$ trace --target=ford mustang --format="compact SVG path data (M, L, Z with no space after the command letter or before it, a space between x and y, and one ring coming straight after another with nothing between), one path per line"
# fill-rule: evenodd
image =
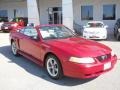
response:
M11 31L10 36L11 48L13 55L18 56L18 55L22 55L27 58L40 65L46 68L46 70L49 76L54 79L59 79L65 76L76 78L81 78L85 79L88 78L92 78L97 77L106 72L111 70L115 65L117 61L117 57L110 48L104 45L97 42L91 40L87 40L79 36L78 36L71 30L65 26L63 25L38 25L40 26L32 27L33 26L21 27L17 28Z

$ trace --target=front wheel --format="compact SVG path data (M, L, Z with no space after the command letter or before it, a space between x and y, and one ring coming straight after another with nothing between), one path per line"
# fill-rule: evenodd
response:
M63 75L62 68L60 62L57 57L56 57L53 55L49 55L46 59L46 64L45 62L46 66L46 69L49 75L52 79L57 79L55 80L60 79L61 79Z
M116 37L117 40L120 41L120 34L118 33Z
M114 27L114 37L116 37L116 29Z
M11 45L13 55L17 56L18 55L18 51L15 41L13 41Z

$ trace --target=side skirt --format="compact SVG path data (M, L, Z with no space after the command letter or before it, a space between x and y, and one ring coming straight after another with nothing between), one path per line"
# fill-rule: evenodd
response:
M41 66L44 67L44 65L42 61L38 59L37 59L34 57L25 53L21 51L18 52L18 53L28 59Z

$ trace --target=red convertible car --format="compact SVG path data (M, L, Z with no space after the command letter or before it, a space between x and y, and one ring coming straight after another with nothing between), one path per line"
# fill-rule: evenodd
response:
M69 29L63 25L38 25L40 26L32 27L28 26L26 27L22 27L15 30L12 30L10 34L10 39L12 51L15 56L19 55L20 54L26 57L36 63L46 68L46 72L47 71L49 76L54 79L59 79L63 76L67 76L75 78L83 78L83 79L96 77L106 72L111 70L115 65L117 60L117 56L114 54L110 48L104 45L97 42L91 40L87 40L76 35Z

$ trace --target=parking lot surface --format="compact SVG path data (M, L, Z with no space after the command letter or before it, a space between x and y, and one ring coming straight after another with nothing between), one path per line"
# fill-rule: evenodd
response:
M35 64L22 56L18 57L13 56L12 52L11 54L11 49L9 41L9 33L0 33L0 90L120 90L120 61L119 59L113 70L98 77L93 79L82 80L80 79L76 79L65 77L63 79L59 80L54 80L50 79L45 70L45 69ZM112 35L110 35L107 41L103 40L105 41L99 40L98 42L102 43L112 48L115 53L117 54L118 58L120 58L120 42L117 41L113 39Z

